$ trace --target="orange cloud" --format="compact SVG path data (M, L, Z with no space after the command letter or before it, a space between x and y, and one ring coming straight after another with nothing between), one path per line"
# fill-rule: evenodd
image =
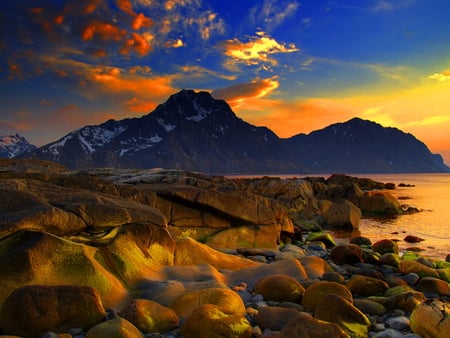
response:
M137 113L147 113L153 110L157 105L157 103L150 101L143 100L136 97L133 97L133 98L125 103L126 106L128 110L129 111Z
M133 20L132 27L134 30L138 30L142 28L147 28L152 26L153 25L153 21L149 18L144 15L143 13L140 13L136 15Z
M133 10L133 6L130 0L117 0L116 3L118 8L127 14L134 17L135 13Z
M216 98L225 100L229 103L231 107L235 108L243 105L246 100L253 98L260 98L265 96L269 94L275 90L279 87L279 83L277 77L266 79L258 79L248 83L243 83L230 86L225 88L214 90L211 94Z
M131 37L127 39L125 43L120 50L121 55L122 54L129 54L131 51L135 51L138 55L143 56L147 55L151 50L151 46L147 40L142 36L136 33L131 33Z
M121 29L117 26L110 23L100 22L92 22L86 26L83 31L82 35L82 39L85 41L92 40L97 35L101 40L106 41L120 41L126 33L126 31Z
M256 37L251 38L251 40L247 42L242 42L236 38L232 40L227 40L221 44L224 50L225 55L229 56L232 60L245 63L251 65L259 64L260 62L267 63L271 65L277 65L278 61L269 55L281 53L289 53L298 51L299 49L293 44L288 45L279 43L274 39L268 36L263 32L258 32Z

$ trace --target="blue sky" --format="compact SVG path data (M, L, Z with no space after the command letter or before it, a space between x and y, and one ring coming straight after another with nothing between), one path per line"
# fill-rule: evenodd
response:
M230 1L208 0L68 0L0 1L0 134L18 132L38 146L56 140L72 130L88 124L98 124L110 118L119 119L144 115L182 88L210 91L216 98L226 99L238 116L254 124L267 126L283 137L304 133L358 116L410 132L428 145L432 151L441 153L450 164L450 94L450 19L450 2L445 0L343 0L339 1L251 0Z

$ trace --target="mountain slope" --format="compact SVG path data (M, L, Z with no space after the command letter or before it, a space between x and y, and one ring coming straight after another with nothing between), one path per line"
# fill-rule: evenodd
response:
M441 156L430 152L424 143L416 139L413 135L405 133L396 128L386 128L376 123L358 118L354 118L346 122L334 124L320 130L312 132L308 135L300 134L286 140L287 150L294 156L301 159L303 164L315 172L378 173L436 172L449 172L449 168L444 164Z
M0 158L12 158L17 156L22 153L32 151L37 148L33 145L32 145L23 137L18 134L10 135L0 136Z
M296 172L298 167L284 151L279 138L270 130L264 127L256 127L236 117L226 102L213 99L209 93L203 92L196 93L190 90L184 90L173 95L164 103L160 105L151 113L140 118L128 119L117 121L111 120L96 126L88 126L72 132L61 139L38 149L27 156L59 162L71 168L102 167L142 168L159 167L223 173L282 172Z

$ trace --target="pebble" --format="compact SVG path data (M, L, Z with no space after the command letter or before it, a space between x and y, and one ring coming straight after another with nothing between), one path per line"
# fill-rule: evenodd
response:
M401 316L397 317L393 317L386 320L386 324L391 328L397 330L402 331L409 328L410 324L410 322L408 318L404 316Z

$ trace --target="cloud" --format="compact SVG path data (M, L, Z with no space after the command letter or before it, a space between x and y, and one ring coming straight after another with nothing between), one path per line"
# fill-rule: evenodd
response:
M243 42L236 38L221 43L221 47L223 48L225 54L232 61L226 64L227 68L234 69L233 62L243 63L247 65L253 65L266 64L270 66L275 66L279 63L274 56L275 54L297 52L299 49L293 44L284 44L277 41L263 32L258 32L255 37L250 37L248 41Z
M445 82L450 81L450 70L446 70L441 73L435 73L429 76L428 78L434 80L438 81L439 82Z
M239 106L244 101L248 99L257 98L261 98L267 96L279 87L279 83L277 77L266 79L258 79L251 82L247 83L236 84L228 87L215 90L211 91L211 95L216 98L225 100L233 107Z
M393 10L394 8L394 7L391 2L383 0L379 0L381 1L377 1L372 8L372 11L375 12L389 12Z
M288 17L292 17L300 6L299 2L295 1L283 1L266 0L260 1L250 10L250 20L253 26L259 26L268 31L272 30L276 27L282 24Z

